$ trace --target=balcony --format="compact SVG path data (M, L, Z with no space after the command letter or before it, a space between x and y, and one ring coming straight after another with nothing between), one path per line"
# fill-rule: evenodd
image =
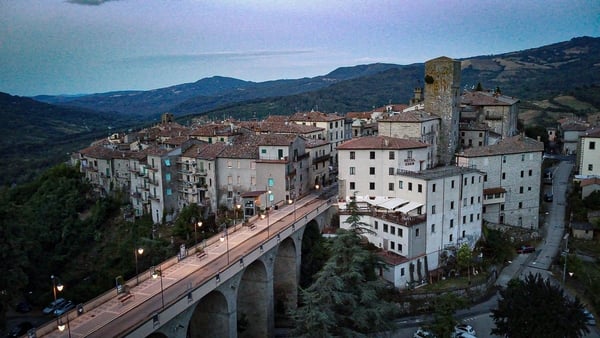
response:
M148 197L149 199L157 201L157 202L161 200L160 199L157 195L152 194L148 194Z
M313 164L315 164L323 162L328 162L331 157L331 155L329 154L321 156L320 156L313 159Z
M483 192L484 197L483 201L483 205L488 205L492 204L505 203L505 195L506 190L504 188L500 187L494 187L496 188L492 188L484 189Z

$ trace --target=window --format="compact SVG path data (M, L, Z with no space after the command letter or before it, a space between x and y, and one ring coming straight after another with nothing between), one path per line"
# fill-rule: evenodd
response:
M399 237L403 237L403 230L402 228L398 228L398 235Z
M355 159L355 153L354 151L350 151L349 155L350 159Z
M233 167L232 162L231 160L227 160L227 166L228 168L232 168Z
M450 219L450 228L453 228L454 226L454 219Z
M484 175L484 182L487 182L487 175L488 174Z
M524 191L523 186L520 186L519 191L520 194L523 194Z
M164 163L165 161L165 166L169 167L171 164L170 159L165 159Z
M501 204L500 206L500 210L503 211L504 211L505 206L503 205L505 204Z
M394 175L394 168L392 167L391 166L388 170L389 175L392 176Z
M418 184L417 189L417 190L420 194L422 191L422 184Z
M400 272L402 277L403 276L405 275L405 268L401 268Z
M464 185L466 186L468 183L468 178L465 177L464 180Z
M170 182L171 180L171 175L170 173L166 173L165 176L165 180L166 182Z
M520 177L523 178L524 176L524 172L522 169L520 172Z
M476 176L471 176L471 184L474 184L474 177Z
M408 190L411 191L412 191L412 182L409 182L408 185Z
M502 162L505 163L506 163L506 156L504 156L506 155L502 156Z
M455 187L455 182L453 179L451 182L451 188L454 189Z
M355 167L349 167L349 174L351 175L355 175Z
M452 242L453 240L453 234L450 234L449 237L449 242Z
M503 172L502 174L502 178L503 180L506 179L506 173Z
M454 201L451 201L450 204L450 209L453 210L454 208Z
M375 159L375 153L376 152L372 151L370 153L370 159Z
M166 191L166 195L168 196L172 195L172 190L171 188L167 188Z
M393 226L390 226L390 234L395 235L395 231L397 229Z
M466 232L464 229L462 232L462 238L465 238L466 234Z
M390 246L391 250L395 250L395 242L391 241L390 242Z
M407 157L408 159L412 159L413 152L411 151L413 150L409 150L408 152L407 150Z
M415 237L419 237L419 233L420 231L418 230L421 230L417 228L415 231Z
M470 200L470 204L473 205L474 203L474 197L471 197Z
M431 233L435 233L435 224L432 224L431 227Z
M388 224L384 223L383 226L383 232L387 233L388 231Z
M593 164L588 164L588 171L593 171Z
M595 142L593 141L592 140L589 144L589 148L590 150L594 150L595 148Z
M528 172L528 175L531 176L532 176L532 172L531 168Z
M403 189L403 181L400 180L399 183L399 189Z
M261 150L261 154L266 154L267 153L267 149L263 148Z
M370 182L369 185L369 189L371 190L375 190L375 182Z
M432 192L436 192L436 184L432 184Z
M432 214L435 214L436 212L436 206L434 205L432 205Z
M377 230L378 230L378 223L376 220L374 223L374 229Z
M523 206L523 203L521 202L518 203L518 207L520 210Z
M375 167L370 167L369 170L369 174L371 175L375 175Z
M525 159L525 154L522 154L521 157L521 161L524 161Z
M389 160L394 160L395 158L395 153L394 151L390 151L389 154Z
M228 184L233 184L233 178L230 174L230 176L228 176L227 180Z
M474 218L472 213L471 215L470 213L469 221L472 222L473 222L473 218Z
M462 222L462 224L466 224L466 215L463 215Z
M398 246L398 251L401 252L402 252L403 248L402 244L399 243Z
M388 190L390 191L394 191L394 183L388 183Z
M463 206L467 206L467 198L464 198L463 201Z

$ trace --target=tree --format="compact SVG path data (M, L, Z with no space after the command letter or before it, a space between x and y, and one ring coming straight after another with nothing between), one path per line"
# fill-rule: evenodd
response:
M462 244L457 253L457 262L458 266L461 271L469 268L472 262L472 252L470 248L467 244Z
M383 263L374 253L365 248L365 244L360 234L363 224L355 208L351 208L350 230L340 229L331 244L331 255L320 272L315 275L315 282L307 288L300 290L301 305L296 309L291 311L291 317L295 322L294 337L321 337L336 336L351 337L362 336L368 333L385 331L393 328L393 319L397 310L396 305L379 297L385 289L386 283L379 278L375 272Z
M552 283L549 279L545 279L539 275L529 274L524 280L514 279L510 281L505 289L501 290L497 308L492 310L492 317L496 325L490 333L502 336L506 335L512 338L529 337L547 337L551 338L580 337L590 332L586 325L586 318L583 312L584 307L578 298L572 299L566 296L560 286Z
M466 300L451 292L449 293L445 293L437 297L434 301L433 308L434 306L433 322L425 327L440 338L451 338L454 331L454 327L457 323L454 317L455 312L459 309L464 308L467 304Z

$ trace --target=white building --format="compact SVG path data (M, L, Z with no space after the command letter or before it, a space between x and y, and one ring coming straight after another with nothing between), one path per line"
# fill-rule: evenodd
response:
M330 150L331 156L330 165L337 165L337 154L336 147L345 140L345 117L333 114L328 114L316 111L311 111L309 112L299 112L289 117L289 121L297 124L306 125L310 125L324 129L325 133L325 138L330 144Z
M600 177L600 128L593 128L585 131L579 138L579 146L577 151L579 175L585 177L593 176Z
M457 155L457 165L470 168L475 168L484 172L484 201L483 216L486 221L493 223L505 224L532 229L538 228L542 154L544 149L543 143L520 135L505 139L494 145L466 149Z

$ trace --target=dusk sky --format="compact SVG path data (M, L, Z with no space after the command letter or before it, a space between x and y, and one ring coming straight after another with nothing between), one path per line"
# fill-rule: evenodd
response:
M339 67L380 62L400 64L420 63L439 56L458 58L502 53L538 47L582 36L600 37L600 0L535 1L519 0L490 1L480 0L445 1L383 0L364 1L350 0L314 0L292 1L258 0L237 1L233 0L206 1L194 0L0 0L0 91L21 96L92 93L122 90L147 90L196 81L203 78L218 75L259 82L268 80L291 79L324 75Z

